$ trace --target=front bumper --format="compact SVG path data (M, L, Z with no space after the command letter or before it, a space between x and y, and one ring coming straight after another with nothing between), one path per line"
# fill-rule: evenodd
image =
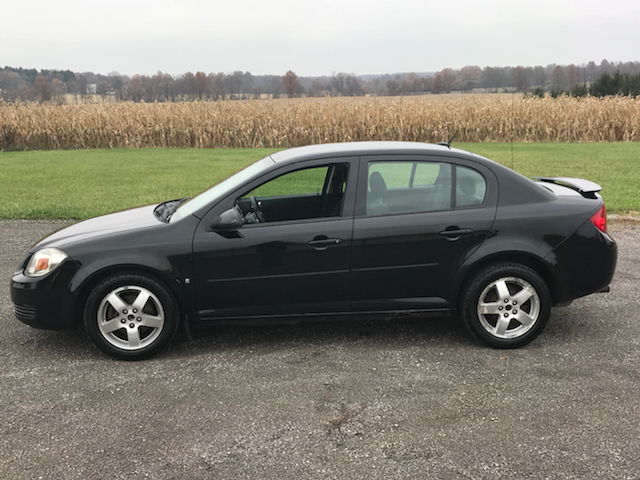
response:
M80 268L71 261L65 261L54 271L41 277L29 277L24 275L22 270L13 275L10 285L11 298L13 303L14 313L17 319L26 324L36 328L54 330L68 330L76 328L79 320L75 317L78 295L71 290L72 280Z

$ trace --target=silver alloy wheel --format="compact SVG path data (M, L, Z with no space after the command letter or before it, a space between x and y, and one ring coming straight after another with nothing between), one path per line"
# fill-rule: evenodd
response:
M115 347L125 350L132 351L143 349L151 344L158 338L162 331L165 323L165 312L159 299L149 290L143 287L135 285L126 285L109 292L102 300L97 311L97 321L99 331L105 340Z
M534 327L539 317L541 303L539 295L533 286L522 278L514 277L504 277L491 282L480 294L477 305L477 315L481 325L490 335L500 339L515 339L521 337Z

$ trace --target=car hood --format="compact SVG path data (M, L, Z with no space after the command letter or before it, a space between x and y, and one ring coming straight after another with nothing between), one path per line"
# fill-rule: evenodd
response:
M155 204L104 215L79 222L54 232L41 240L31 249L31 252L46 247L56 247L61 248L68 244L86 240L97 237L110 235L164 224L154 216L153 212L157 204Z

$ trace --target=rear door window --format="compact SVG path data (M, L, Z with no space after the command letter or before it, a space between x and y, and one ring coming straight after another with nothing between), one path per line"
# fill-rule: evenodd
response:
M452 187L452 167L449 163L429 162L372 162L368 163L366 205L366 215L379 215L399 213L410 213L451 209Z

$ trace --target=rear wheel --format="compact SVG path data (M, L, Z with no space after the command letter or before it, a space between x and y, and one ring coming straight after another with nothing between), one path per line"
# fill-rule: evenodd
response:
M537 337L547 324L550 315L551 301L549 290L542 278L531 268L518 264L499 264L490 267L477 274L468 285L462 301L462 314L465 325L472 334L484 342L496 348L516 348L527 344Z
M178 324L177 307L170 292L154 278L138 274L119 274L109 277L96 286L89 296L85 306L84 317L85 328L93 342L104 352L116 358L128 360L136 360L146 358L154 354L164 347L174 337Z

